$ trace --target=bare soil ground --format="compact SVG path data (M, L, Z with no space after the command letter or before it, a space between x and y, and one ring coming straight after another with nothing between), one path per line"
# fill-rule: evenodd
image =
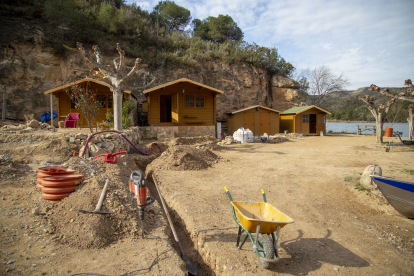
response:
M128 190L128 179L132 170L146 170L148 180L155 176L170 210L186 256L198 267L198 275L274 275L281 274L304 275L414 275L414 221L399 215L383 198L368 191L360 191L355 188L365 167L371 163L381 166L383 175L413 181L414 147L395 147L386 153L384 145L376 145L374 136L338 135L294 139L278 144L239 144L227 146L214 145L215 140L205 137L187 139L179 138L162 144L163 154L158 151L148 157L140 155L119 156L116 164L105 164L102 159L86 160L71 156L73 149L57 134L14 134L0 133L0 154L8 154L14 161L0 161L1 188L0 193L0 270L2 274L17 275L73 274L87 272L117 275L138 269L149 267L155 257L170 248L174 248L158 258L151 270L135 272L131 275L183 275L185 270L161 206L158 202L146 209L144 227L151 235L163 237L164 241L149 235L142 239L136 215L135 202ZM236 201L262 201L261 189L265 190L268 202L296 220L282 229L279 246L280 261L267 271L260 266L249 241L240 251L235 246L238 228L232 217L230 202L222 187L227 186ZM36 189L36 170L45 161L72 168L85 175L85 179L72 195L55 204L41 199L41 192ZM110 215L88 214L79 213L77 209L94 210L106 178L111 181L102 210L117 212ZM149 182L149 194L159 200L154 184ZM34 208L40 208L41 215L31 214Z

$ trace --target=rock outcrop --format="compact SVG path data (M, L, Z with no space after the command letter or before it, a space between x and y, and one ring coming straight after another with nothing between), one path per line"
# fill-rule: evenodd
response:
M45 91L86 77L87 73L75 69L91 69L80 54L75 52L69 54L64 58L53 55L51 49L44 47L42 28L38 22L22 19L3 18L1 23L7 30L1 35L0 74L3 83L9 80L14 80L7 88L6 113L6 118L24 120L24 114L34 114L34 118L39 119L43 112L50 110L50 101L49 96L43 95ZM193 67L180 67L172 65L157 70L149 69L149 74L142 79L140 74L133 77L127 81L133 86L142 86L143 82L149 82L154 75L158 80L155 86L184 77L214 87L225 92L217 97L217 119L224 122L227 118L226 113L254 105L261 105L282 111L300 104L306 100L306 94L300 91L298 83L284 76L273 76L265 70L246 63L227 64L221 61L210 61L197 64ZM124 63L131 68L135 59L127 58ZM114 57L103 58L106 64L111 64ZM141 100L145 99L144 94L140 93L135 96ZM15 30L22 30L21 35L11 35ZM53 96L53 108L56 112L56 100ZM89 45L84 48L91 50Z
M271 91L273 103L272 108L277 109L275 110L283 111L295 106L299 106L307 100L308 94L304 92L299 89L300 86L299 83L287 77L279 75L274 75L271 80L272 86L272 91Z

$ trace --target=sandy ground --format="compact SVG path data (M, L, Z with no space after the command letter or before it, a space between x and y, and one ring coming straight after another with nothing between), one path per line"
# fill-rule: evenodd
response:
M213 151L227 161L216 163L213 168L200 171L175 171L163 170L156 172L167 201L186 226L188 238L184 237L195 249L192 258L210 269L204 272L222 275L282 274L304 275L413 275L414 221L404 217L398 213L381 198L366 191L357 191L355 187L365 167L370 164L376 164L382 167L383 175L413 181L412 176L414 148L394 148L389 152L385 152L384 147L376 145L374 136L335 135L323 137L310 137L277 144L246 144L229 146ZM281 229L280 261L268 270L261 268L249 242L240 251L235 247L238 227L233 219L228 198L222 187L227 186L236 201L262 201L260 189L264 189L269 202L296 221L292 224Z
M304 275L414 275L414 221L404 217L387 204L384 199L369 192L354 189L366 165L376 164L382 167L383 175L413 181L414 147L396 147L385 153L384 145L376 145L374 136L333 135L322 137L308 137L304 139L294 139L278 144L243 144L197 148L201 154L193 154L194 145L186 145L193 148L180 155L176 150L169 160L164 154L147 167L147 173L155 175L168 205L185 254L198 267L198 275L274 275L281 274ZM131 170L144 169L159 153L150 160L132 155L120 157L116 165L105 164L102 160L87 161L83 167L79 165L62 142L34 139L25 142L2 132L0 147L0 154L8 154L14 162L1 161L0 220L1 241L0 252L0 270L2 274L17 275L74 274L84 272L95 272L110 275L117 275L134 270L148 267L156 256L169 248L161 240L148 235L142 240L127 188L128 177ZM260 265L249 241L241 250L236 249L237 226L233 219L229 200L223 189L226 185L236 201L262 201L260 189L265 189L268 202L294 219L294 223L282 228L279 246L280 261L265 271ZM71 196L58 203L52 204L42 199L40 191L35 189L36 171L42 161L52 161L59 164L74 165L80 170L87 166L89 179L79 186ZM145 227L152 235L163 237L168 245L173 248L158 259L151 270L136 272L130 275L183 275L185 270L161 206L157 203L147 208ZM79 214L76 208L93 209L106 178L113 179L104 204L104 210L116 210L117 214L105 216ZM149 194L159 199L153 184L149 182ZM30 214L37 207L46 212L44 216ZM207 150L210 161L206 163L201 160ZM163 158L172 164L156 163ZM100 243L94 243L94 235L99 236ZM111 231L101 231L106 225ZM187 165L180 170L180 163Z

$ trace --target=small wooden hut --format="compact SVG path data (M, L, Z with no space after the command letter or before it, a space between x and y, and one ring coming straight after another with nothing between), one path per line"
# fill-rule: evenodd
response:
M176 80L147 90L143 92L147 99L144 109L148 109L148 124L151 126L215 126L216 122L216 96L224 92L209 86L184 78Z
M255 105L242 109L227 114L227 131L230 136L238 129L242 127L246 129L250 129L252 131L254 136L260 136L266 133L270 135L275 134L279 132L280 111L259 105Z
M308 106L296 107L289 109L283 112L280 116L280 132L288 131L290 133L300 133L308 135L319 135L321 131L326 135L326 115L331 113L316 106L312 105L313 106Z
M57 105L58 121L64 121L68 113L80 113L80 117L79 124L80 127L88 127L87 121L79 110L75 108L75 102L70 99L65 90L69 88L74 85L78 85L86 89L89 82L89 88L94 91L97 91L97 99L100 103L100 108L98 112L97 118L97 122L107 121L106 120L107 107L113 113L113 94L110 90L110 85L104 82L89 78L84 78L84 79L61 86L55 88L44 92L45 95L50 95L51 111L53 115L53 100L52 95L56 97ZM128 91L124 91L124 96L131 93Z

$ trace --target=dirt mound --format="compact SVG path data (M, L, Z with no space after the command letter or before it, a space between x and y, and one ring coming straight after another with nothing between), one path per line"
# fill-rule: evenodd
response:
M10 160L11 158L7 155L1 155L0 158L0 180L3 181L11 179L15 179L16 177L20 177L29 173L30 171L30 167L21 163Z
M148 156L134 154L130 155L119 155L115 164L107 163L103 161L103 157L95 159L85 159L77 157L73 157L66 162L65 166L85 175L84 180L70 196L55 204L55 206L47 213L47 217L50 222L50 231L55 232L55 240L60 243L80 248L100 248L112 243L119 239L127 237L131 235L137 235L139 227L137 225L135 213L136 209L136 201L132 196L128 188L128 182L131 172L145 166L157 157L155 154ZM109 184L105 199L101 211L115 211L115 214L80 213L78 209L93 211L97 204L106 179L109 179ZM146 220L156 221L154 213L147 212L146 216Z
M166 151L158 158L152 162L149 166L151 170L156 169L162 169L179 171L186 170L201 170L206 169L213 164L218 162L221 157L217 155L208 149L190 146L180 145L182 146L177 146L171 147Z
M168 143L169 146L184 145L207 145L216 144L219 140L212 136L200 136L196 137L179 137L171 139Z

